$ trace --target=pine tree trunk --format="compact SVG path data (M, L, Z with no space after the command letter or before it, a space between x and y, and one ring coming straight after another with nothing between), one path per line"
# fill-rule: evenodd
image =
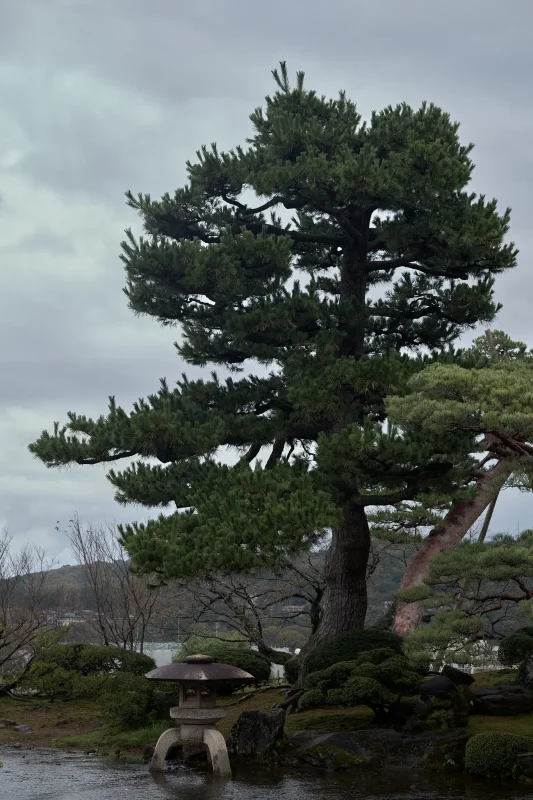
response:
M475 495L472 500L455 502L444 518L442 524L434 528L424 540L420 549L408 564L400 586L400 591L422 585L428 573L431 559L442 552L450 550L456 547L498 494L503 483L509 474L509 463L505 460L501 460L478 480ZM420 622L423 612L423 605L419 602L407 603L398 601L393 626L393 631L403 636L409 634Z
M344 507L342 520L333 534L331 545L326 558L324 571L325 589L323 598L322 617L319 626L313 638L312 645L343 632L364 627L367 605L367 587L366 572L370 546L370 531L364 508L351 504Z

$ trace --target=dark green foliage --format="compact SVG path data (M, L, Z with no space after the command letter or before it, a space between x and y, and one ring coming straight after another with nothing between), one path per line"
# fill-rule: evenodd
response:
M69 700L96 696L104 686L109 677L122 672L137 676L142 675L155 668L155 661L149 656L115 647L109 647L77 643L75 644L54 644L50 646L44 646L36 652L36 657L30 669L24 676L20 684L21 688L33 691L51 699Z
M101 706L104 717L109 726L124 730L130 730L148 726L160 719L168 719L170 708L178 705L179 699L176 685L153 682L139 675L123 672L118 672L108 678L101 694Z
M44 648L37 654L36 660L45 663L53 663L66 670L74 670L82 675L101 674L117 671L123 671L138 675L142 675L156 667L154 660L149 656L117 647L92 645L76 643L74 644L56 644L50 647Z
M386 710L401 694L414 694L421 684L421 676L412 670L407 659L392 649L379 649L363 653L356 659L335 664L329 668L311 673L305 681L304 692L299 702L299 708L304 709L325 705L348 706L366 705L376 712Z
M492 683L493 686L506 686L519 685L520 683L518 670L508 671L510 670L504 670L502 675L494 680Z
M514 666L520 663L533 654L533 630L530 628L523 628L504 637L500 643L498 653L498 658L501 664L505 666Z
M67 701L77 699L96 697L103 688L106 678L102 675L95 674L85 675L75 670L66 669L51 661L35 661L19 683L18 688L27 691L36 692L41 696L49 699Z
M344 633L330 639L316 647L309 656L306 663L306 671L309 673L325 669L331 665L355 659L363 652L383 648L389 648L400 655L402 651L402 641L400 637L389 631L370 628L362 630Z
M284 675L288 682L292 684L296 682L300 671L300 667L301 661L298 657L293 657L286 661L284 665Z
M214 639L210 642L204 642L201 653L212 656L219 663L224 663L241 669L253 676L255 685L269 681L271 672L271 661L261 654L244 646L232 643L228 644ZM242 683L227 682L219 689L219 694L225 695L233 693L237 689L242 687ZM184 660L185 656L180 653L177 660Z
M471 773L488 778L497 778L502 779L516 777L518 769L518 754L533 751L533 739L509 733L499 732L487 732L475 735L467 743L465 755L465 768Z

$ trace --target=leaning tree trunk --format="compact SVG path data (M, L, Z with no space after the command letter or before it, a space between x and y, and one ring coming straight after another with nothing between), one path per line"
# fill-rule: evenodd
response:
M370 548L370 531L364 507L350 504L345 506L342 518L332 537L332 541L326 557L324 572L325 588L322 603L322 616L318 627L312 639L312 647L320 642L344 632L364 627L367 605L367 578L366 574Z
M475 496L469 501L456 501L444 518L442 524L434 528L424 540L420 549L408 564L400 586L400 591L422 585L429 572L430 560L442 552L455 548L462 540L472 526L497 497L503 483L509 474L509 463L504 458L477 480ZM419 602L409 603L398 601L392 630L402 636L409 634L420 622L423 612L423 604Z

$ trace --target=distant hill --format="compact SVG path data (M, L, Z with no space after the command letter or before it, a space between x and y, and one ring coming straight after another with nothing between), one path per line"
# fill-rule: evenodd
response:
M402 578L404 566L400 560L384 553L381 558L379 563L369 582L369 606L367 618L367 624L373 624L383 615L386 609L386 604L391 602ZM48 578L48 592L52 604L62 597L68 605L71 604L79 608L94 609L94 602L84 570L80 565L65 565L50 571ZM317 566L321 561L320 556L317 560Z

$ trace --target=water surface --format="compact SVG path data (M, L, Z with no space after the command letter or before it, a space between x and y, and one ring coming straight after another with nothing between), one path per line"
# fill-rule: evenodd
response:
M171 797L175 800L365 800L484 800L533 800L533 790L519 785L481 782L462 776L418 772L411 770L387 770L326 774L312 771L297 773L282 771L248 770L239 772L233 781L221 781L203 773L183 770L153 778L144 765L124 765L84 754L33 750L25 752L0 748L0 758L5 765L0 771L0 800L167 800Z

